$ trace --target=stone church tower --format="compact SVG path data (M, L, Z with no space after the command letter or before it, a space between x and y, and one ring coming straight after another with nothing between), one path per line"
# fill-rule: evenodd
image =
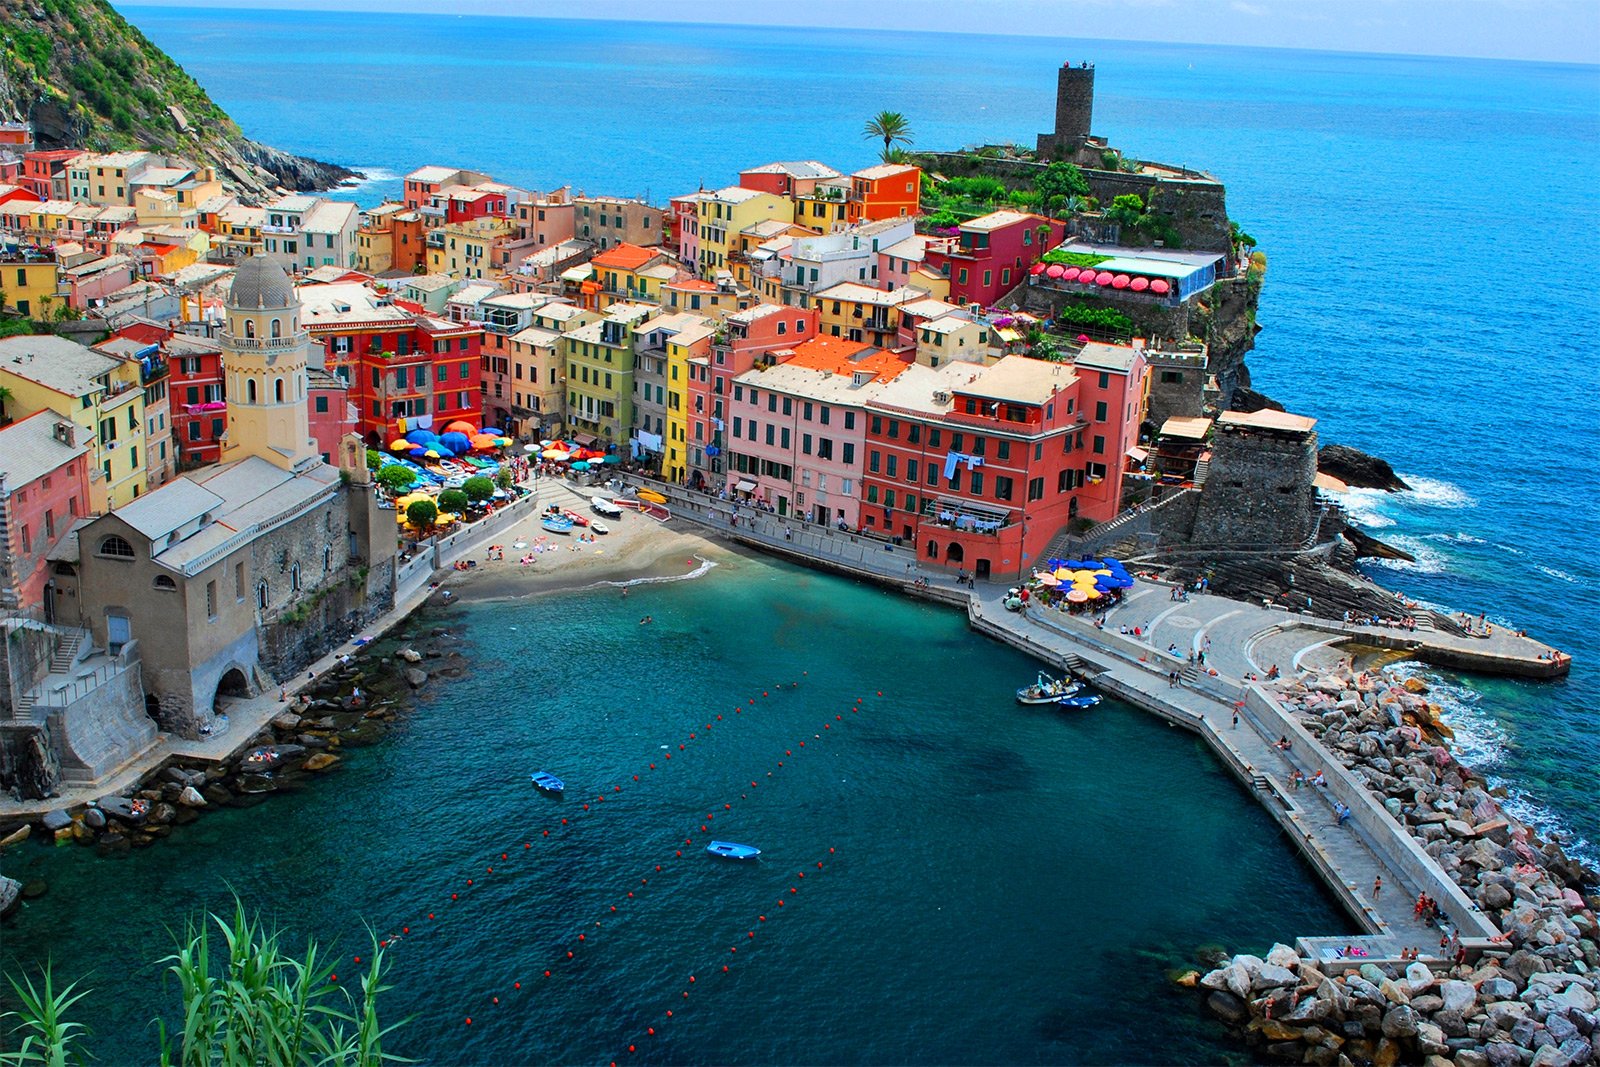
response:
M228 426L221 442L221 463L257 456L287 471L303 471L321 463L320 451L309 430L307 375L311 341L299 321L300 306L293 285L283 268L265 256L248 257L237 269L226 304L226 326L221 339Z

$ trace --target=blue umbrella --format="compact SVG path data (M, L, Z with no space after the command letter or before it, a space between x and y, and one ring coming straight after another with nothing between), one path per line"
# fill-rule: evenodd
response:
M427 449L420 447L414 447L409 450L409 456L413 459L418 459L425 458Z
M570 464L570 468L573 470L585 471L591 468L588 461L578 461Z
M432 431L419 429L411 431L406 435L406 439L412 443L421 446L425 446L438 438Z
M442 446L449 449L454 453L458 454L467 452L471 450L471 439L465 434L458 432L447 432L440 437L439 441Z
M496 436L507 436L500 429L490 426L485 426L480 431L480 433Z

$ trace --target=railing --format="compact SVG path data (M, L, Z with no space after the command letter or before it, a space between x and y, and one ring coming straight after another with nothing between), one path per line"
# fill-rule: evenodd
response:
M302 330L285 337L275 338L258 338L238 337L225 330L218 337L222 344L243 350L260 351L271 349L287 350L297 347L309 339L309 334Z
M1076 281L1066 282L1059 279L1050 279L1044 274L1031 276L1028 280L1031 284L1073 295L1092 293L1112 297L1118 300L1129 300L1171 307L1181 306L1187 298L1180 298L1175 291L1167 294L1156 294L1149 291L1139 292L1130 288L1116 289L1109 286L1100 286L1095 284L1083 285ZM1208 290L1208 286L1189 294L1189 298L1196 296Z

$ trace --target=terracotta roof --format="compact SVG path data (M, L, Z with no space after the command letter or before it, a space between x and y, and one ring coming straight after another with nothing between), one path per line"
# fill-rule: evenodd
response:
M660 248L646 248L623 242L612 248L593 257L591 264L597 268L607 268L625 270L637 270L662 254Z
M794 355L783 365L825 371L842 375L853 375L860 371L871 371L876 380L888 380L898 375L909 365L907 361L891 353L876 350L864 343L831 337L816 337L794 346Z

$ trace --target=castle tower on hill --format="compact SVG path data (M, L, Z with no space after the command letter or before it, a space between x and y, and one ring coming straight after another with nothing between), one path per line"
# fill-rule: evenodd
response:
M307 386L311 341L299 320L300 305L293 284L282 267L267 257L253 255L238 267L226 303L227 324L221 338L228 425L222 439L220 459L224 463L257 456L286 471L301 472L321 462L321 455L309 427Z
M1085 62L1077 66L1065 64L1059 69L1055 118L1055 129L1052 133L1040 134L1037 140L1037 151L1040 159L1057 160L1070 160L1087 141L1091 133L1095 71L1092 64Z

